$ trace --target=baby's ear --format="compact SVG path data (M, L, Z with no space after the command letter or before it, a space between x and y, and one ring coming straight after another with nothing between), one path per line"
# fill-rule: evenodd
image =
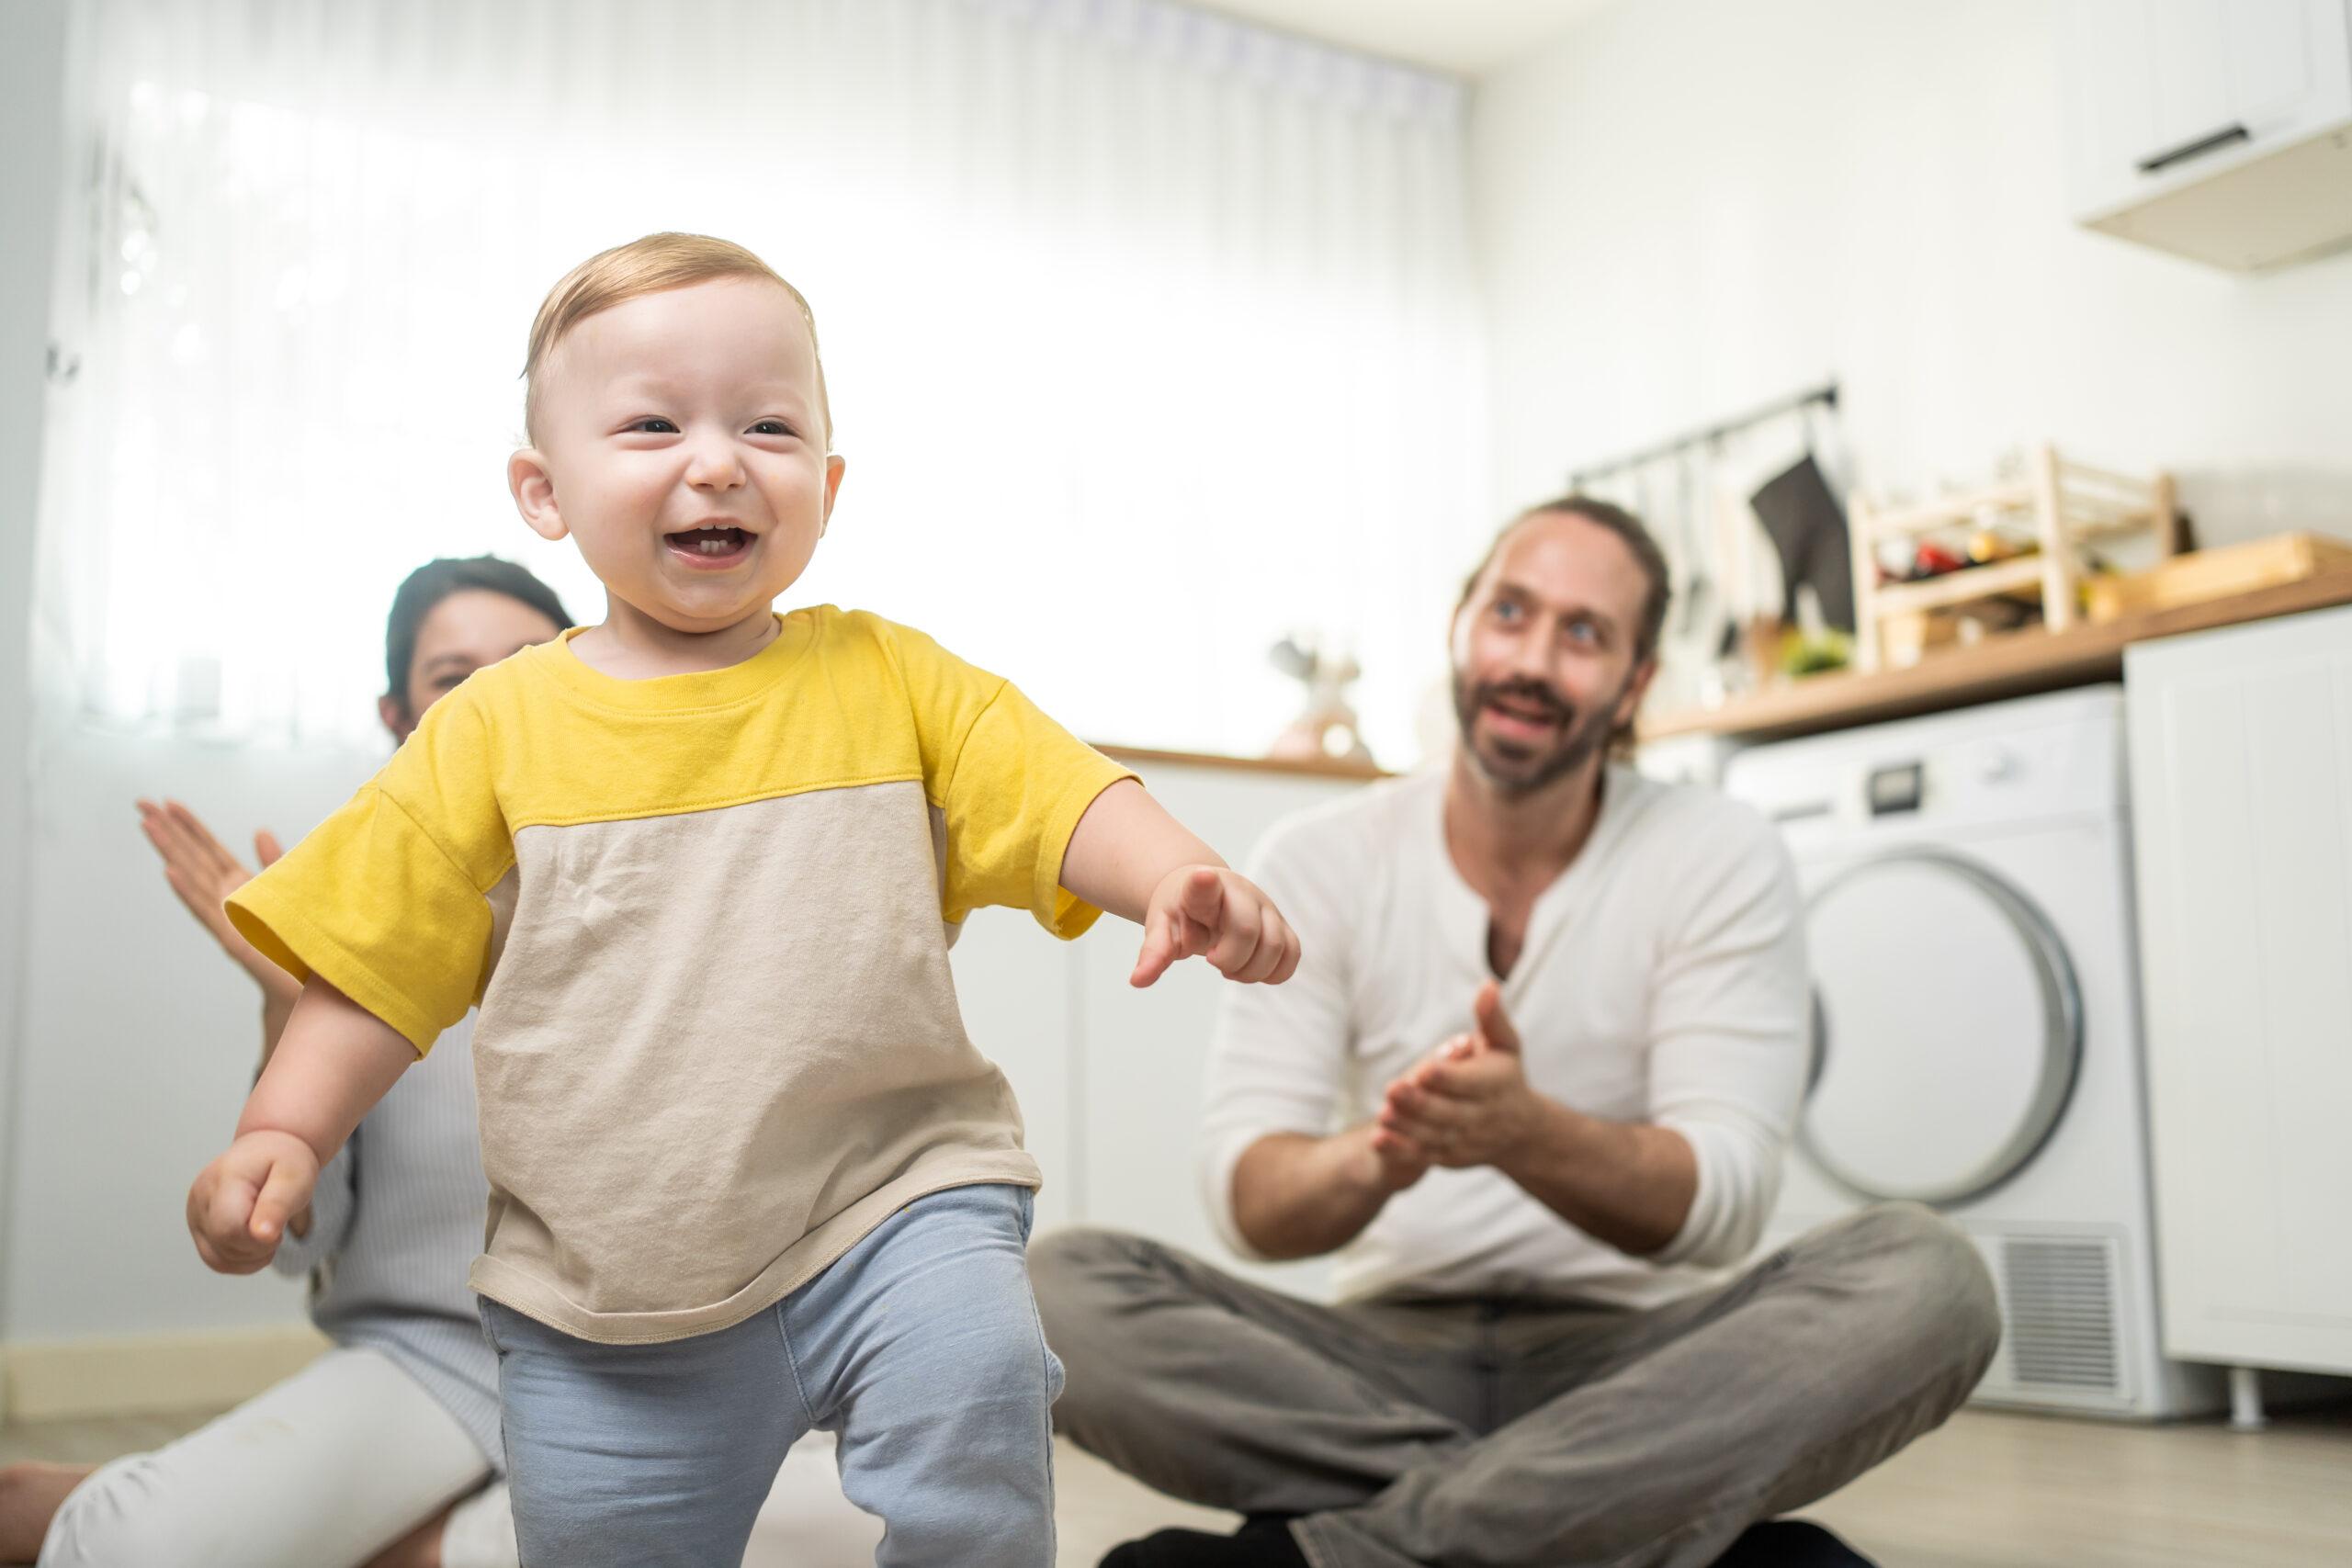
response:
M828 454L826 460L826 484L822 516L820 520L820 538L829 525L845 468L845 460L838 454Z
M560 513L551 479L544 456L537 448L527 447L515 451L509 458L507 475L510 490L524 521L538 535L550 541L561 540L569 531Z

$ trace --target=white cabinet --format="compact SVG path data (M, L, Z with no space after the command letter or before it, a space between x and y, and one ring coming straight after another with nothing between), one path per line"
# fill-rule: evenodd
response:
M1304 1294L1319 1294L1329 1271L1323 1260L1269 1267L1241 1264L1216 1238L1203 1207L1197 1157L1205 1066L1220 988L1227 983L1201 962L1189 960L1144 990L1127 984L1138 946L1134 928L1089 936L1078 944L1082 1074L1080 1167L1086 1222L1132 1230L1183 1247L1240 1274ZM1139 771L1164 806L1235 865L1246 865L1267 829L1288 814L1364 788L1359 782L1319 776L1154 763Z
M2352 1203L2352 609L2337 609L2135 646L2127 653L2127 686L2162 1309L2166 1351L2186 1359L2352 1373L2352 1248L2343 1244Z
M1037 1197L1038 1229L1078 1219L1080 1207L1075 1175L1075 966L1068 945L1051 937L1024 911L989 908L971 914L950 954L960 1010L973 1044L1005 1073L1022 1111L1025 1144L1045 1172L1045 1184ZM1097 931L1116 923L1106 918Z
M1205 1066L1221 978L1199 961L1187 961L1143 991L1127 985L1140 944L1140 929L1111 916L1074 944L1055 942L1024 914L991 908L973 916L951 954L967 1028L976 1044L1005 1071L1023 1107L1028 1145L1045 1170L1038 1226L1080 1222L1136 1232L1185 1248L1226 1269L1305 1294L1319 1294L1329 1268L1321 1261L1267 1267L1242 1264L1218 1242L1202 1207L1196 1157ZM1148 786L1170 812L1236 865L1245 865L1261 838L1283 816L1365 788L1361 781L1306 773L1156 761L1137 767Z
M2064 36L2070 201L2078 222L2233 270L2272 265L2317 254L2352 238L2352 0L2069 0Z

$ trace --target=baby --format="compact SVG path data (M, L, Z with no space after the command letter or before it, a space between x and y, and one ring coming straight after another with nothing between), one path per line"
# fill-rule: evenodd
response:
M972 908L1016 906L1067 940L1109 909L1145 927L1135 985L1196 953L1235 981L1280 983L1296 967L1298 942L1266 897L1158 807L1131 774L1069 736L1012 687L904 626L830 606L774 613L823 536L842 478L812 317L801 295L750 252L713 238L660 233L590 258L555 287L533 324L526 363L526 439L507 477L526 523L549 540L570 536L608 591L605 620L479 671L437 705L377 779L229 904L236 928L305 987L231 1145L193 1184L187 1220L206 1262L239 1273L263 1267L327 1160L387 1088L472 1005L489 1224L470 1280L499 1361L506 1460L524 1562L566 1568L736 1562L786 1448L812 1426L837 1432L844 1490L887 1524L881 1562L1035 1568L1053 1562L1049 1421L1060 1369L1042 1339L1023 1261L1037 1170L1007 1083L964 1033L947 951Z

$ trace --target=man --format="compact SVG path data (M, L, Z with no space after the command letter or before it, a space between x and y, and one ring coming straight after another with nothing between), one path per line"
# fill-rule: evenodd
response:
M1285 822L1261 848L1254 874L1301 931L1306 956L1292 982L1227 998L1212 1061L1202 1164L1210 1212L1238 1251L1267 1260L1335 1254L1336 1308L1248 1285L1161 1245L1105 1232L1067 1232L1040 1241L1032 1261L1048 1337L1069 1374L1056 1416L1076 1441L1164 1492L1249 1517L1234 1537L1169 1530L1114 1551L1104 1568L1214 1563L1393 1568L1422 1563L1650 1568L1861 1561L1810 1525L1752 1525L1819 1498L1941 1422L1977 1382L1999 1337L1990 1278L1959 1234L1915 1206L1881 1207L1824 1228L1726 1282L1758 1241L1804 1083L1808 993L1794 875L1770 826L1711 792L1657 784L1611 761L1651 677L1668 595L1665 563L1636 519L1609 503L1574 496L1534 509L1506 528L1464 592L1451 627L1459 745L1449 769L1387 784Z

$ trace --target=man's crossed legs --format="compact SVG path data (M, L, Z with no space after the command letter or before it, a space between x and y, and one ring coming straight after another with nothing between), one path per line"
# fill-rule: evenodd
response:
M1921 1208L1891 1204L1818 1229L1727 1285L1646 1312L1599 1308L1536 1292L1476 1299L1391 1299L1329 1308L1250 1285L1159 1244L1108 1232L1065 1231L1038 1242L1031 1261L1048 1339L1069 1372L1056 1423L1082 1446L1164 1493L1253 1517L1289 1517L1289 1539L1315 1568L1706 1568L1749 1526L1818 1500L1942 1422L1974 1387L1997 1347L2000 1324L1991 1279L1965 1237Z

